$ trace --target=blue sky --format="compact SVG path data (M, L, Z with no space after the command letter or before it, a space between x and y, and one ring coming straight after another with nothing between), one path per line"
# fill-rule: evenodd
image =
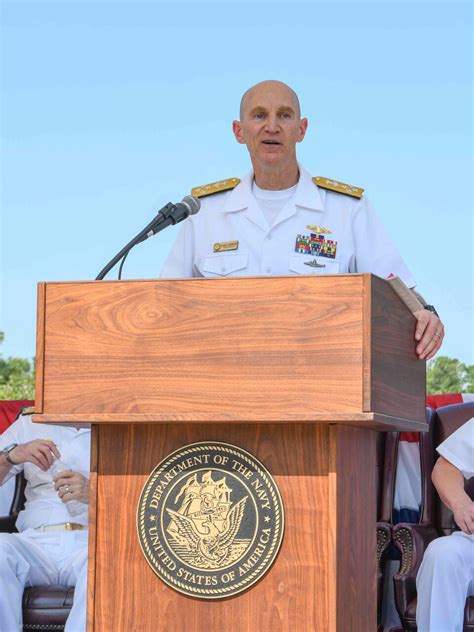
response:
M103 265L169 201L179 201L193 186L244 174L250 169L246 149L235 142L230 129L243 90L262 79L277 78L294 86L310 124L306 139L299 147L299 158L310 172L364 187L418 282L418 290L439 309L448 330L442 353L472 363L472 118L472 12L470 2L185 2L135 1L29 2L2 0L1 137L1 300L0 327L6 334L2 355L34 356L35 345L36 282L44 280L77 280L94 278ZM176 234L170 229L133 250L124 267L124 278L155 278Z

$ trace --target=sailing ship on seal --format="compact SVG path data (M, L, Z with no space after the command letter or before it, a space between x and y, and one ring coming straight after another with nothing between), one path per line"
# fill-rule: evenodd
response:
M248 495L233 504L230 499L233 490L226 484L226 476L218 480L213 480L213 470L203 473L200 481L197 472L189 477L176 496L175 504L181 503L177 511L166 508L170 521L166 530L169 537L169 543L178 557L185 563L200 569L217 569L237 561L243 556L250 543L250 539L237 538L244 515Z

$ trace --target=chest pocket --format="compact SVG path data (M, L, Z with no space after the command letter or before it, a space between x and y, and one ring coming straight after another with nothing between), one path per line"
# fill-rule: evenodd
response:
M326 257L307 255L291 255L289 263L289 270L295 273L305 275L314 275L335 274L339 273L340 265L338 261L335 261Z
M197 268L202 275L206 277L213 276L226 276L234 274L240 271L245 270L248 266L248 254L228 254L224 255L216 255L200 259L196 265Z

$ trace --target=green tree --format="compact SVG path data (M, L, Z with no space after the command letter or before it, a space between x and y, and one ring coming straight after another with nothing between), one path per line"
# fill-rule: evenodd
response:
M441 356L430 361L427 368L427 390L428 394L452 393L473 392L474 372L474 365L467 366L458 360L444 356Z
M34 364L27 359L15 357L3 358L0 354L0 399L10 400L11 399L34 399L35 385ZM4 333L0 330L0 345L4 339Z
M474 393L474 365L470 365L466 367L466 374L467 378L466 381L465 390L464 392Z

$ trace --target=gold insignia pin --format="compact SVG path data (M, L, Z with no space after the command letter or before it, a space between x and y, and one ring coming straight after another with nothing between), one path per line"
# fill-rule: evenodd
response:
M230 242L225 242L215 243L213 247L213 251L216 252L223 252L237 250L238 248L239 242L237 241L228 241Z
M314 225L306 225L306 229L311 231L312 232L323 234L332 234L331 230L322 226Z

